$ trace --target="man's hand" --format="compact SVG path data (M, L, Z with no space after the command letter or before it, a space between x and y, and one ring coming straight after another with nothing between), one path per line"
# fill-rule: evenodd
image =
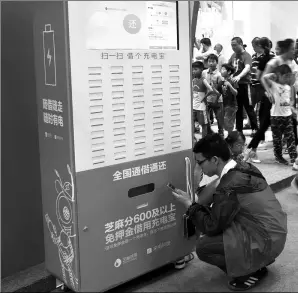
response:
M232 81L236 83L238 83L240 79L239 75L235 77L232 77Z
M183 204L186 208L188 208L190 207L192 203L190 197L190 195L183 191L179 189L175 189L175 191L172 191L172 193L176 200Z

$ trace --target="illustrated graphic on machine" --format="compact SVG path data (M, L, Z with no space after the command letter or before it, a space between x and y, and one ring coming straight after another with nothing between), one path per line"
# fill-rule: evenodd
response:
M47 24L45 25L45 29L43 32L43 40L44 62L44 67L45 81L45 85L54 86L56 86L56 67L55 46L55 41L54 32L51 28L51 24Z
M59 224L59 231L50 218L48 214L45 215L45 219L54 244L57 245L63 278L64 283L67 284L69 279L72 288L77 289L78 287L78 280L76 276L75 268L73 263L74 261L76 252L72 242L76 235L74 229L74 213L73 208L75 200L74 195L75 194L73 178L69 165L67 165L67 169L70 176L70 182L63 182L57 170L54 171L57 177L54 183L57 194L56 205L56 218Z
M184 224L185 207L174 199L168 183L185 191L189 190L190 162L193 158L192 147L191 61L190 36L190 7L187 1L61 1L45 3L36 15L35 25L36 71L39 120L40 148L46 263L47 270L68 287L77 292L102 292L188 255L194 247L194 237L185 237ZM44 114L60 116L64 123L49 123ZM63 106L63 112L54 111L53 100Z

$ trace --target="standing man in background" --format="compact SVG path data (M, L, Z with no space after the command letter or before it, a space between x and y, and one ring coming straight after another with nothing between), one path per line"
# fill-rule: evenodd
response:
M235 72L233 76L232 81L238 84L238 90L237 99L238 109L236 115L236 128L239 132L243 132L243 105L251 122L251 128L254 134L258 128L256 115L253 109L251 101L251 77L250 72L252 64L252 59L250 54L245 51L242 39L239 37L234 37L231 42L231 47L234 52L228 62L231 65L235 67Z
M214 51L216 51L218 58L218 63L217 68L220 73L222 66L222 65L226 63L226 60L222 52L223 48L224 47L220 44L216 44L214 48Z

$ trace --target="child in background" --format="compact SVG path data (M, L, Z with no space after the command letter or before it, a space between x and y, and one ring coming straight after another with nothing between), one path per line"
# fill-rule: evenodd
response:
M207 112L210 113L213 111L215 115L217 121L218 127L218 132L224 139L223 118L223 100L221 95L218 91L222 78L221 74L217 68L218 62L218 57L214 54L210 54L207 58L208 65L208 69L204 70L202 74L203 78L205 78L210 86L212 87L213 93L210 93L207 98ZM210 114L208 114L209 120L210 118Z
M237 105L237 101L236 97L238 92L237 91L238 85L231 80L231 76L235 71L234 67L228 64L223 64L221 68L222 81L220 84L219 91L222 95L223 99L224 124L224 129L229 132L227 133L229 134L233 131L236 119L236 113L238 108Z
M243 153L246 139L243 133L238 131L231 131L225 140L229 146L231 153L231 158L237 162L242 162L244 161L244 157Z
M209 119L208 120L206 105L206 101L205 103L207 92L212 92L212 89L207 82L202 76L202 73L204 69L204 65L201 61L197 61L192 64L192 72L193 78L192 82L193 98L193 110L194 126L195 132L199 132L198 131L195 126L196 121L202 128L202 137L206 136L207 134L212 132Z
M287 64L279 65L275 70L275 73L272 73L264 75L264 81L268 97L272 103L271 114L271 127L273 138L274 153L276 162L285 165L289 165L289 163L282 155L282 138L283 134L287 143L291 164L294 170L298 170L298 167L295 163L297 156L293 126L292 119L292 115L296 113L295 109L291 105L292 86L293 75L291 69Z

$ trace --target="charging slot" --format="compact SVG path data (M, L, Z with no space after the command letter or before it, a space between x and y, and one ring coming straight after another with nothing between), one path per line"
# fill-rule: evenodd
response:
M149 183L151 184L148 184L132 188L128 191L128 197L131 198L146 194L154 191L155 190L155 186L154 183Z

